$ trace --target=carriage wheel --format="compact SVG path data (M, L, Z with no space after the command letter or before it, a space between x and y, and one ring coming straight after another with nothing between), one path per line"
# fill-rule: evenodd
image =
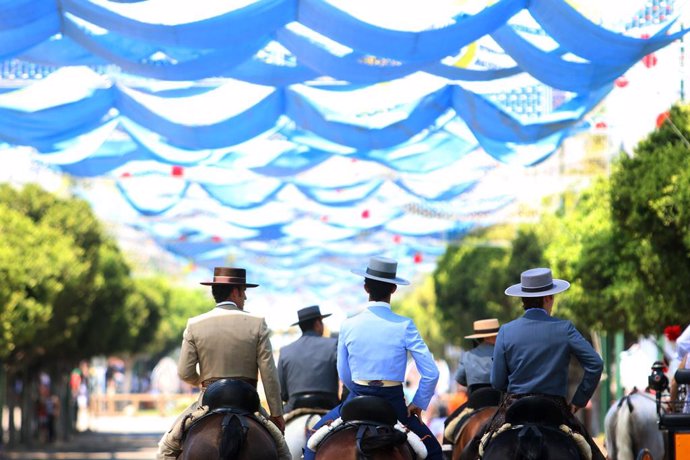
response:
M640 450L636 457L636 460L653 460L653 456L649 450L645 448L645 449Z

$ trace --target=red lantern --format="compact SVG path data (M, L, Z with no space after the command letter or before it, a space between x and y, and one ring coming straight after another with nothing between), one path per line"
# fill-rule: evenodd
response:
M211 237L211 241L215 243L219 243L222 242L222 238L216 235L215 235Z
M329 219L330 218L326 215L322 215L320 218L321 222L327 223Z
M131 177L131 173L127 172L123 172L125 173L122 173L120 177L123 178L127 178Z
M614 83L616 87L623 88L627 86L629 82L625 76L620 76L622 77L617 78Z
M664 123L670 118L670 112L667 111L662 113L657 116L656 121L656 125L657 129L661 128Z
M423 257L421 253L417 252L418 253L415 253L413 260L415 264L418 264L422 262L423 261Z
M370 217L370 211L367 209L366 209L362 211L361 216L364 219L366 219Z
M603 129L607 128L607 124L605 122L601 121L595 124L595 128L599 129Z
M173 165L172 168L171 175L174 177L182 177L184 173L184 169L183 167L178 165Z
M654 53L652 53L642 58L642 61L645 66L645 67L650 68L654 67L657 63L657 59Z
M401 235L397 235L397 234L393 236L393 242L396 244L400 244L402 240L402 239Z

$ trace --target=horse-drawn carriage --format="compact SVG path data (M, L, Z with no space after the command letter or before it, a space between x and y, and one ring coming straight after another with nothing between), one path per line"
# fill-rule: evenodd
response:
M679 390L677 395L672 399L669 394L669 381L663 371L663 363L656 362L652 367L652 372L649 377L649 387L656 392L656 404L658 419L658 429L666 431L666 459L672 460L690 459L690 413L683 413L687 403L688 391L690 387L690 369L677 369L674 378ZM638 459L653 460L650 454L644 448L638 455Z

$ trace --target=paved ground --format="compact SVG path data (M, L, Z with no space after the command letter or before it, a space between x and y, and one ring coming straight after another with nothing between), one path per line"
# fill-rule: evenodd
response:
M41 460L45 459L66 460L102 459L115 460L151 460L155 458L156 446L163 432L171 427L174 417L139 416L127 417L101 417L88 421L90 430L76 435L68 442L60 442L34 449L28 448L0 451L0 459L15 460Z

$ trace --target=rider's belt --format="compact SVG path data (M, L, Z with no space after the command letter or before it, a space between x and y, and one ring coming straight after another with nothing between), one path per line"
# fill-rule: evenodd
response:
M354 383L364 386L377 387L392 387L402 385L402 382L387 380L354 380Z
M203 381L201 383L202 388L206 388L211 384L219 380L225 379L229 380L242 381L251 385L255 388L257 387L257 380L249 378L241 377L213 377L215 378L210 378Z

